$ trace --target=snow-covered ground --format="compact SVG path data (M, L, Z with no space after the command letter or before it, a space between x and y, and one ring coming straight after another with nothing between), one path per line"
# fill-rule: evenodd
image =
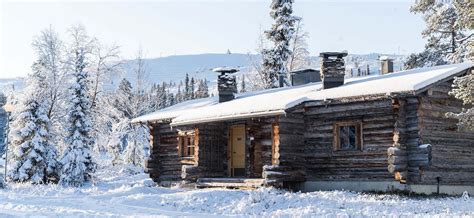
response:
M203 189L195 190L176 187L172 188L157 187L145 174L130 175L125 171L118 168L107 167L99 170L96 179L93 183L80 188L67 188L56 185L37 186L25 184L9 184L7 189L0 189L0 217L21 216L84 216L88 217L121 216L198 216L204 217L225 215L232 216L252 215L261 216L301 216L322 215L341 216L346 215L357 216L402 215L408 216L417 215L425 216L432 215L466 216L470 217L474 216L474 198L452 197L443 198L427 197L419 197L411 198L394 195L382 195L355 193L343 191L327 191L307 193L294 193L266 188L254 190Z

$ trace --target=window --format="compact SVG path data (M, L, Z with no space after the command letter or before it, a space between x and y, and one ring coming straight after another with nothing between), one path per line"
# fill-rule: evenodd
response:
M362 150L362 122L341 122L334 124L333 128L334 136L334 143L333 150L336 151Z
M184 157L194 157L195 155L195 151L197 142L196 138L197 136L196 131L179 131L178 134L178 148L179 156Z

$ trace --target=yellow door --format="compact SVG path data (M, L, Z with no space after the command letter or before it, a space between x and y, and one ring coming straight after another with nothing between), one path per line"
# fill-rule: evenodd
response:
M231 157L231 176L245 176L245 125L236 125L231 127L231 152L232 150Z

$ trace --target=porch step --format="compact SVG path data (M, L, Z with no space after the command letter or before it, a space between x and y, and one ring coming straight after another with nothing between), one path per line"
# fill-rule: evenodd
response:
M249 189L261 187L264 185L264 179L259 179L239 178L198 178L196 184L196 188L217 188L215 187L224 188L238 188Z

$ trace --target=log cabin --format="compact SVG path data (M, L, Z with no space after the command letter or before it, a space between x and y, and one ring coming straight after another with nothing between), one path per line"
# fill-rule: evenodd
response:
M463 103L450 95L454 78L473 72L473 64L465 63L410 70L355 78L345 78L344 53L327 52L321 54L321 81L308 83L303 85L236 94L234 69L220 68L215 70L218 74L218 96L188 101L136 118L131 122L148 124L151 136L151 153L146 165L147 171L152 179L161 184L186 181L201 187L226 186L265 186L285 187L305 191L341 189L359 191L392 191L397 190L424 193L438 193L457 194L466 191L474 194L474 133L457 127L457 120L446 116L447 112L459 112L463 110Z

